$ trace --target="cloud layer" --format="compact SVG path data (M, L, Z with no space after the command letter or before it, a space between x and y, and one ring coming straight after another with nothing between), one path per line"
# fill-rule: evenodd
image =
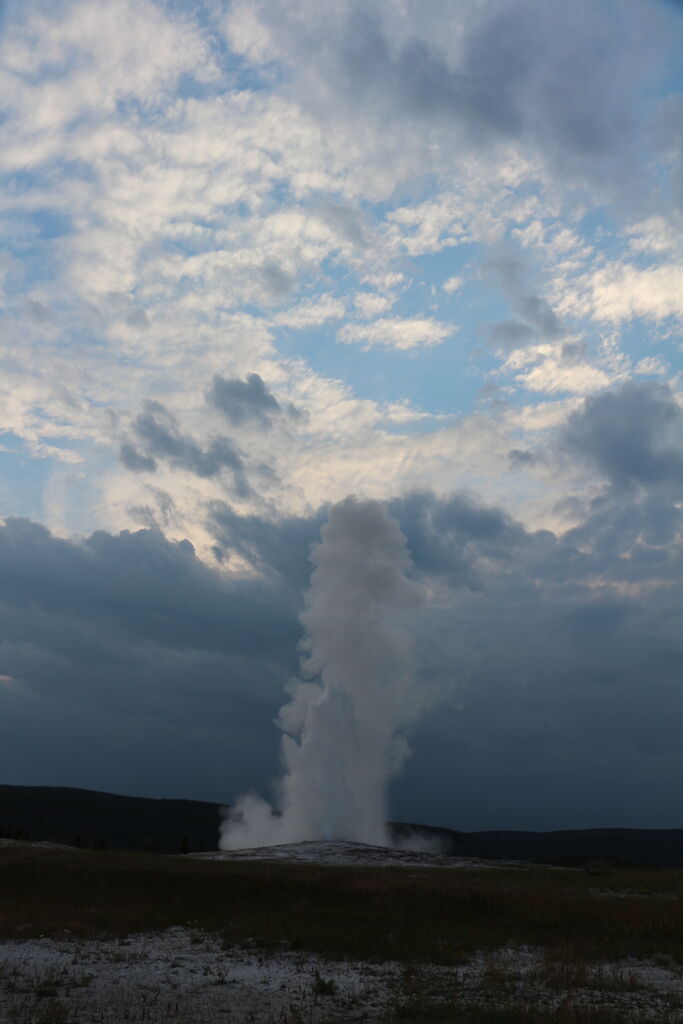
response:
M681 716L674 666L679 651L682 359L683 178L681 145L683 16L679 4L648 0L563 3L558 0L424 0L418 6L385 0L242 0L198 4L93 0L24 4L12 0L1 8L0 69L0 489L4 602L0 697L6 706L6 769L19 781L41 781L65 764L64 781L98 784L179 793L183 772L146 768L145 743L168 766L180 743L191 749L193 794L224 798L252 784L265 789L276 766L269 722L296 661L297 617L309 575L308 552L332 505L350 495L382 501L399 520L428 598L419 626L423 682L438 693L441 711L423 725L395 803L413 818L430 792L429 813L449 824L587 824L601 792L608 807L639 782L638 821L675 823L657 782L679 764L668 740ZM495 798L500 777L517 780Z
M584 456L592 433L602 436L603 405L612 403L611 436L597 455L605 484L577 527L561 536L545 530L530 531L501 510L460 494L444 498L418 491L391 502L427 601L414 611L420 688L437 710L413 737L414 756L394 791L393 815L461 824L466 827L674 824L676 798L667 780L679 767L680 686L683 477L676 457L683 414L662 389L625 387L583 404L559 440ZM233 514L227 506L216 506L210 526L221 559L237 554L253 568L239 578L205 567L188 542L172 543L152 530L114 535L101 531L80 542L53 537L43 526L10 519L0 533L2 594L3 768L13 779L79 781L74 758L61 763L64 743L84 728L113 753L128 722L148 721L144 736L134 728L120 753L135 766L146 756L170 771L164 787L153 772L146 789L226 797L245 785L266 793L275 769L275 736L271 723L288 676L295 670L300 611L308 579L301 567L327 513L281 521ZM111 752L92 774L92 784L115 787L122 774ZM637 779L642 797L629 804L614 793L615 775ZM183 735L183 782L170 761L169 736ZM650 410L640 433L632 431L630 413L636 402ZM595 794L613 794L611 810L599 816ZM49 732L56 713L60 731ZM524 792L510 790L511 777Z

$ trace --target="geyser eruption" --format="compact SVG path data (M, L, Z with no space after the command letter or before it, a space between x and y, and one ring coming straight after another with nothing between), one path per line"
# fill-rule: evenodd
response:
M388 784L410 752L401 731L418 711L411 635L420 588L405 576L410 564L406 543L397 521L389 517L381 503L350 498L334 506L311 555L314 568L301 619L306 632L303 642L302 676L320 681L292 681L287 688L291 699L281 710L276 723L282 731L283 775L279 783L280 815L258 796L242 796L222 826L220 848L233 849L317 839L341 839L387 845L385 802Z

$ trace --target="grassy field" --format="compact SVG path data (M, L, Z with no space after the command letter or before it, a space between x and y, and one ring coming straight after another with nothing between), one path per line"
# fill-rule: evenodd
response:
M683 963L683 872L678 870L605 870L597 873L578 870L487 870L347 868L256 862L215 862L155 854L49 851L26 846L0 850L0 939L64 934L118 936L192 922L202 929L220 932L227 943L272 946L285 942L332 958L393 959L405 962L456 963L479 949L493 949L508 944L528 944L589 959L666 954Z
M242 947L268 955L282 949L309 951L329 960L396 961L404 965L401 985L392 1009L391 1020L481 1022L542 1024L546 1020L603 1024L632 1019L607 1007L577 1009L571 1002L558 1003L552 1015L518 999L521 977L492 963L484 985L494 1002L457 1003L446 974L433 971L465 964L477 953L516 947L542 948L544 965L535 968L534 980L546 991L608 990L621 995L637 989L640 983L628 969L605 976L597 965L627 957L650 958L654 964L683 965L683 872L672 870L611 869L595 870L528 869L492 870L345 868L276 863L204 861L164 855L46 850L28 846L0 849L0 939L26 939L41 936L119 937L181 925L219 936L225 948ZM679 1006L659 1020L682 1021Z

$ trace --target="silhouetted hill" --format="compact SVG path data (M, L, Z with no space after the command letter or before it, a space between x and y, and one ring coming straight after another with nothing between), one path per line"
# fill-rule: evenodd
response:
M188 800L139 798L74 788L28 787L0 785L0 835L37 840L48 840L70 844L125 849L147 849L169 852L208 850L217 848L220 804Z
M443 852L456 856L517 860L571 866L597 860L666 866L683 866L683 830L597 829L538 832L510 831L489 831L468 833L442 828L396 823L391 826L395 842L416 835L437 840Z
M217 849L221 804L188 800L141 798L73 788L0 786L0 835L88 846L94 845L120 849L148 849L171 853ZM597 860L683 867L683 830L594 829L546 832L496 831L466 833L450 829L393 822L390 827L396 841L415 835L438 840L442 850L450 855L572 865Z

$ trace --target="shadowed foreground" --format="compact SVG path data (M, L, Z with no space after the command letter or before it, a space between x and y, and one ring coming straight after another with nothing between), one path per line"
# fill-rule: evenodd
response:
M156 964L159 954L155 943L174 943L186 952L170 952L194 983L222 989L221 977L235 976L225 992L239 993L245 972L263 971L293 997L251 1008L256 1021L390 1020L443 1021L681 1021L680 970L683 963L683 872L672 870L607 870L600 872L526 869L468 870L393 868L353 868L252 861L213 861L159 855L62 850L25 845L0 848L0 936L5 942L0 992L16 1004L13 1020L33 1020L53 1002L51 1021L70 1020L67 1011L78 995L78 985L68 985L54 963L46 977L31 972L30 949L51 950L75 963L84 958L81 975L93 973L102 985L102 970L89 963L124 962L129 943L145 943L145 958ZM190 1020L195 1010L183 1006L190 989L183 984L162 1014L160 988L154 1017L134 1016L135 997L121 1020ZM25 973L7 973L23 949ZM225 1019L205 1011L206 1021Z

